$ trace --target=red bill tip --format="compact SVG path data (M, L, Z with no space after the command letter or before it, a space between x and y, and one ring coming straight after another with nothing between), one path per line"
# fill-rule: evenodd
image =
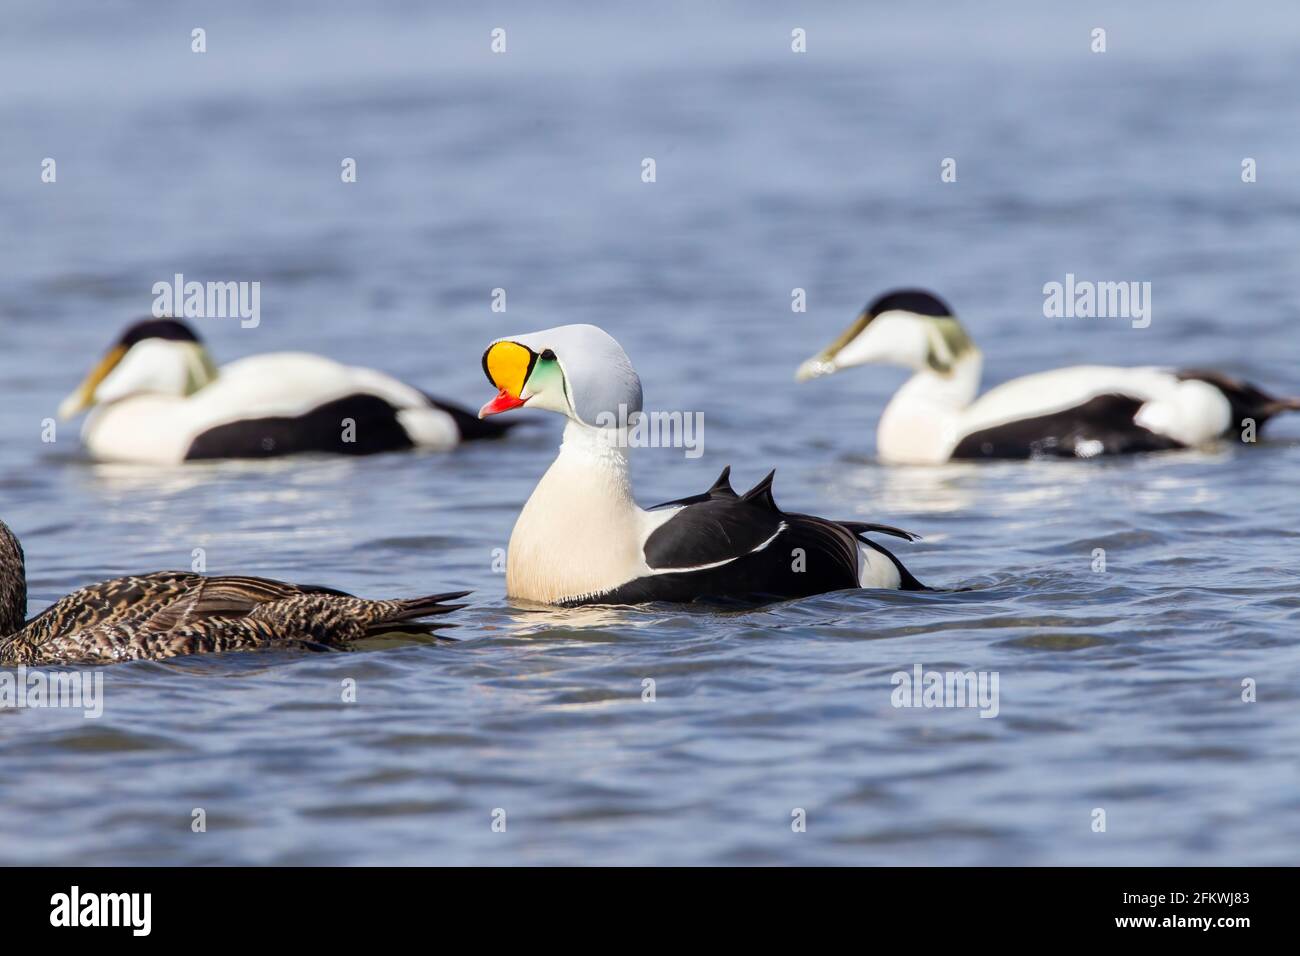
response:
M519 407L526 403L526 399L517 398L509 394L503 387L496 397L487 403L480 410L477 416L481 419Z

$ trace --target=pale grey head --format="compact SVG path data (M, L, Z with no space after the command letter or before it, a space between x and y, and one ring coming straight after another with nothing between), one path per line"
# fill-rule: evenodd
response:
M577 324L496 339L485 351L482 362L488 380L499 389L498 396L480 410L480 418L525 405L557 412L579 423L598 428L621 422L642 409L642 384L626 353L614 338L595 325Z

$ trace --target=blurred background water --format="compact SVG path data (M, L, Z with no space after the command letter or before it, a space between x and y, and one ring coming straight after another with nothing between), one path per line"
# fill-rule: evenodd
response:
M904 373L875 367L796 387L792 371L878 292L905 283L930 287L951 301L986 354L986 382L1078 361L1215 366L1282 393L1299 393L1296 276L1300 260L1300 16L1290 4L923 4L562 4L134 3L7 4L0 67L0 513L27 545L33 613L72 588L124 572L186 566L202 547L211 572L253 572L384 596L473 587L454 645L414 645L335 655L263 654L107 668L105 713L0 710L0 861L12 863L621 863L1184 864L1291 863L1300 833L1300 601L1295 564L1300 421L1280 422L1260 445L1106 462L888 469L873 461L875 419ZM509 441L452 453L143 469L89 463L71 425L43 444L42 423L126 322L150 311L154 281L261 281L261 326L214 318L199 325L217 359L297 347L376 367L475 408L490 395L478 358L493 336L588 321L616 334L641 370L649 407L705 412L705 455L646 449L634 457L643 504L703 490L728 462L744 485L776 466L779 504L832 517L869 516L925 535L897 551L924 582L963 591L919 596L845 592L743 613L691 608L538 612L510 607L492 558L558 443L560 422L547 416ZM1065 277L1152 282L1153 324L1042 318L1042 285ZM892 708L890 674L915 666L1000 673L1001 714ZM357 159L357 183L340 182L342 158ZM207 30L207 53L190 52L192 28ZM492 28L506 29L507 53L489 51ZM793 28L807 30L807 54L790 52ZM944 157L957 159L957 182L939 182ZM340 703L343 679L357 680L357 704ZM1258 703L1241 702L1242 679L1258 681ZM1107 29L1107 52L1089 51L1094 27ZM43 158L57 160L57 183L40 182ZM641 182L642 158L657 160L657 182ZM1243 158L1257 160L1258 182L1241 182ZM791 832L792 809L807 810L807 833ZM807 313L791 312L793 288L807 290ZM490 311L495 287L507 289L507 312Z

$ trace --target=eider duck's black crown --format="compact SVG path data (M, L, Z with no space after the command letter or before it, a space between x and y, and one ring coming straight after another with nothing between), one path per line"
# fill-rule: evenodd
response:
M143 319L132 324L123 332L118 342L120 346L127 348L147 339L157 339L199 343L199 339L195 332L184 322L170 317Z
M885 293L875 299L866 309L871 318L888 311L907 311L915 314L938 317L952 316L953 312L945 302L933 294L921 289L901 289Z

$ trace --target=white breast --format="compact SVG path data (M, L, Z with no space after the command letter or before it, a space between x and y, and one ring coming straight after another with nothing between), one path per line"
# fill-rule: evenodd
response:
M92 410L83 424L82 439L94 457L103 461L134 462L149 464L173 464L182 462L194 436L191 423L185 419L184 399L171 396L145 394L127 397Z
M596 447L585 426L569 421L561 451L530 496L516 522L509 544L507 566L507 593L513 598L549 604L601 594L648 573L642 545L653 527L672 516L641 510L632 498L623 449Z

